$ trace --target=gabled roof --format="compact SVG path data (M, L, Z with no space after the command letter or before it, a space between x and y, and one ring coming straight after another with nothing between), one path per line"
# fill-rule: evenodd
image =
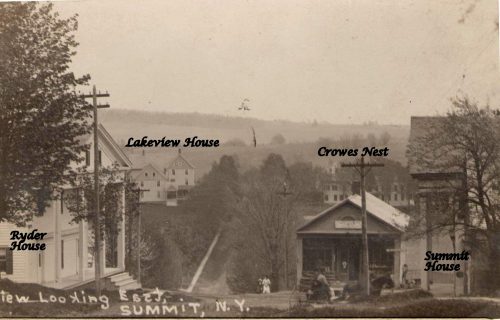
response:
M107 146L120 166L125 167L132 168L133 164L127 156L121 149L109 133L102 124L99 124L98 129L98 133L99 143ZM79 143L83 145L92 143L91 139L93 138L93 134L91 133L82 136L78 138Z
M162 168L171 169L175 169L174 165L179 156L181 160L186 163L189 168L194 169L196 168L185 158L181 154L155 153L148 154L147 152L144 156L141 151L140 153L132 153L128 155L131 160L135 169L141 169L149 164L153 164L157 168L164 169Z
M168 180L168 179L154 164L150 163L146 165L141 169L136 169L131 173L131 177L132 179L136 179L138 176L142 175L145 170L152 169L158 174L158 176L164 180Z
M391 226L402 232L404 232L409 222L409 216L378 198L367 192L366 193L366 209L367 213L381 220ZM304 225L297 230L299 232L303 230L310 225L324 216L332 213L336 209L349 203L361 209L361 196L356 194L351 196L334 206L327 209L315 216L304 224Z
M177 166L176 165L176 164L179 160L182 161L187 164L187 165L190 169L194 169L195 168L188 160L184 158L179 149L179 152L176 158L173 159L170 163L167 168L171 169L175 169L179 167Z

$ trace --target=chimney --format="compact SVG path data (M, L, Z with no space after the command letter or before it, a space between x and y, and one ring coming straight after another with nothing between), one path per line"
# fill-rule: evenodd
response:
M351 190L352 194L356 194L360 195L360 191L362 190L360 190L361 184L360 186L360 181L353 181L351 185Z

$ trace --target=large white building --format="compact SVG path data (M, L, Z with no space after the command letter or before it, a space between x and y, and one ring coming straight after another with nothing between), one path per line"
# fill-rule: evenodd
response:
M53 287L66 288L93 281L94 277L94 268L92 223L84 221L77 223L72 222L72 216L68 209L64 194L71 190L71 186L61 186L61 191L40 216L34 216L27 228L21 228L9 223L0 223L0 277L19 282L26 282L37 283ZM125 271L125 228L123 219L120 226L120 231L115 243L103 246L101 261L109 261L101 267L103 276L121 275L127 288L138 287L136 283L126 274L121 274ZM98 127L99 141L99 156L102 166L106 167L118 164L117 175L122 182L125 178L127 173L131 168L132 164L102 125ZM43 240L35 241L41 243L45 243L47 249L38 251L29 251L9 250L12 241L10 237L11 231L30 232L36 229L39 232L47 233ZM85 166L88 172L93 172L93 134L82 137L81 142L89 146L89 151L85 153L86 161L73 166ZM123 193L120 207L123 213L125 205L125 197Z
M141 192L141 202L163 202L170 206L176 206L179 201L185 200L189 191L195 184L195 168L182 154L179 148L177 155L173 158L157 157L155 161L144 154L132 155L132 159L136 168L132 172L130 177L141 189L148 190Z
M323 184L323 198L325 203L333 205L337 204L354 194L359 192L359 178L354 176L350 177L341 176L339 173L339 168L338 163L332 163L328 169L329 177ZM405 183L398 181L397 177L394 178L390 186L390 190L382 190L382 184L376 175L375 178L375 188L369 188L367 191L384 201L395 207L406 207L413 206L414 202L408 186Z

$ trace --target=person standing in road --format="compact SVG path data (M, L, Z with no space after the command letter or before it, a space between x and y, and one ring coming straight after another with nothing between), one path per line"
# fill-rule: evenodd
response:
M262 293L265 294L269 294L271 293L270 288L271 284L271 280L269 279L267 275L266 275L262 281L263 289Z

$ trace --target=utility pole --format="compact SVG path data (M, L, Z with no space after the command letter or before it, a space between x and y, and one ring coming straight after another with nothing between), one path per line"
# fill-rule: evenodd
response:
M106 97L110 97L109 93L105 93L97 92L94 84L92 93L87 95L83 95L83 98L92 98L93 104L93 114L94 120L93 124L94 146L94 191L95 195L94 208L95 213L94 222L94 235L95 241L94 258L96 293L99 297L101 294L101 264L106 262L101 262L101 239L100 224L99 183L99 174L100 162L98 144L98 109L103 108L110 108L109 104L102 104L104 105L97 104L97 98Z
M371 167L383 167L385 164L377 163L364 163L364 156L362 156L360 162L356 163L342 163L340 167L353 167L357 170L360 175L360 182L362 209L362 248L363 280L364 284L361 285L365 289L365 293L367 296L370 294L369 259L367 228L366 199L365 180L366 176L369 172Z
M143 189L137 188L139 189L134 189L133 191L138 193L139 195L138 199L139 203L137 215L138 218L137 225L138 232L137 237L137 280L140 284L141 282L141 254L140 250L141 240L141 215L140 200L140 196L141 192L147 192L151 190L149 189Z
M288 283L289 285L288 278L288 222L289 224L288 217L288 213L287 211L285 213L285 217L287 220L285 224L285 235L284 240L285 238L284 253L284 265L285 273L284 271L285 277L285 286L287 290L288 288ZM285 181L283 184L283 190L282 192L278 192L277 194L282 195L284 200L284 207L286 211L287 209L286 204L286 198L287 196L293 194L290 192L288 192L287 184Z

